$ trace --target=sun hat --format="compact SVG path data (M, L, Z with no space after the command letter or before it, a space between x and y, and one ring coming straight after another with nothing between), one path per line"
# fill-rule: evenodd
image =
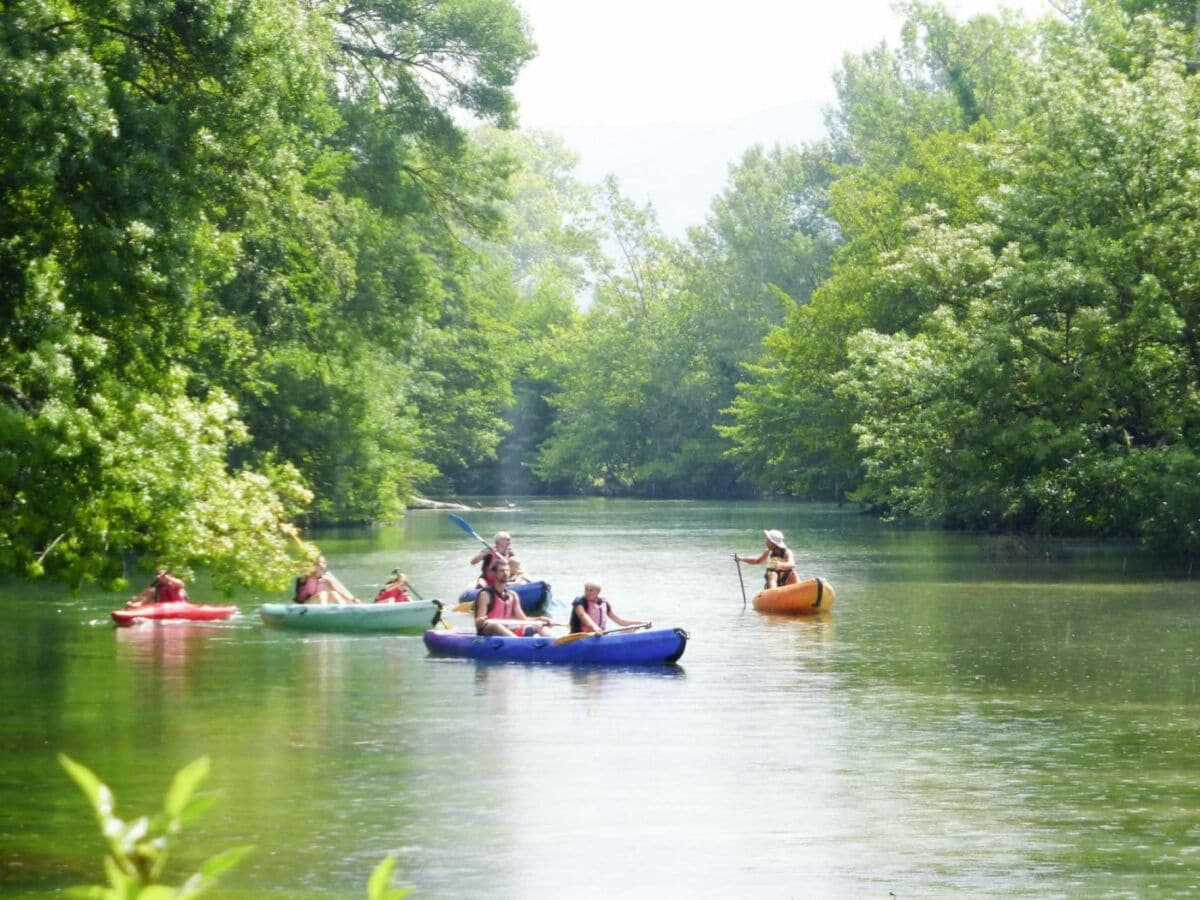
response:
M764 533L768 541L783 549L787 549L787 547L783 533L778 530L773 529L771 530L765 530Z

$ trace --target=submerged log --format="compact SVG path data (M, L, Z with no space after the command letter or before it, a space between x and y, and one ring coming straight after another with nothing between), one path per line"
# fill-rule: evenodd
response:
M471 507L458 503L432 500L425 498L414 496L409 499L407 506L408 509L460 510L470 510Z

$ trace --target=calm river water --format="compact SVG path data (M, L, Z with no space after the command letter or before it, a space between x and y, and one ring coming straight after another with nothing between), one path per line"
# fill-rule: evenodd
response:
M210 754L221 799L194 827L174 871L178 875L218 849L249 842L257 848L224 882L224 897L361 897L368 872L389 852L399 857L397 883L415 886L415 898L997 896L1180 896L1200 894L1200 582L1113 546L1033 542L897 529L833 507L775 503L594 501L526 501L517 510L464 513L481 535L509 529L527 568L568 601L596 574L619 613L689 630L692 639L677 669L576 670L428 659L419 637L314 636L267 631L253 612L264 596L236 597L245 614L229 623L148 625L115 631L106 618L120 597L9 582L1 585L0 894L30 896L101 879L101 846L85 802L54 760L64 750L110 782L127 817L157 809L172 773L199 754ZM466 562L479 546L439 512L413 512L401 527L317 535L335 573L364 597L398 564L423 595L452 599L473 575ZM757 552L764 528L783 528L804 572L825 576L838 591L834 610L823 619L773 619L745 609L732 552ZM742 567L748 595L761 585L761 571ZM192 598L219 600L200 583Z

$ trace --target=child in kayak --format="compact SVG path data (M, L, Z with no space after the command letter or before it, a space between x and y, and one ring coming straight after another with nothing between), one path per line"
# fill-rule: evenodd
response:
M530 579L524 572L519 558L514 554L510 554L508 558L509 572L509 583L514 584L529 583Z
M124 605L128 609L137 608L148 605L162 603L185 602L189 601L184 581L171 575L165 567L160 567L156 572L155 577L149 585Z
M478 589L492 584L491 577L494 565L497 560L507 562L512 552L510 534L502 531L495 534L492 545L486 547L470 559L470 565L482 563L480 574L475 584Z
M296 603L313 603L319 605L339 605L356 604L360 602L342 584L333 573L328 571L327 563L324 556L320 555L316 559L308 574L297 580L296 590L293 598Z
M570 622L570 633L588 632L603 633L609 620L626 627L649 627L653 623L627 620L616 614L608 600L601 596L602 586L598 580L588 580L584 586L584 594L573 601Z
M477 634L512 637L549 636L551 623L547 617L529 618L522 609L518 595L508 588L510 572L506 563L501 561L494 564L489 574L493 577L493 583L481 588L476 596L474 612Z
M393 603L406 602L410 600L407 590L406 575L397 569L393 569L389 580L377 594L374 599L374 603Z
M736 559L747 564L756 565L766 561L765 588L788 585L797 579L794 556L786 544L784 536L780 530L765 530L766 548L760 556L752 558L737 556Z

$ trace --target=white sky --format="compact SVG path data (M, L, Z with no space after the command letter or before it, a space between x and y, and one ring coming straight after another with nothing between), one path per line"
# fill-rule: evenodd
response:
M832 75L846 52L866 50L884 40L896 44L900 21L889 0L742 0L717 3L706 0L516 0L528 18L539 55L525 67L516 87L522 127L549 128L576 125L618 126L658 124L707 124L727 122L765 109L803 101L832 101ZM943 0L959 18L1008 6L1034 16L1051 10L1046 0Z

